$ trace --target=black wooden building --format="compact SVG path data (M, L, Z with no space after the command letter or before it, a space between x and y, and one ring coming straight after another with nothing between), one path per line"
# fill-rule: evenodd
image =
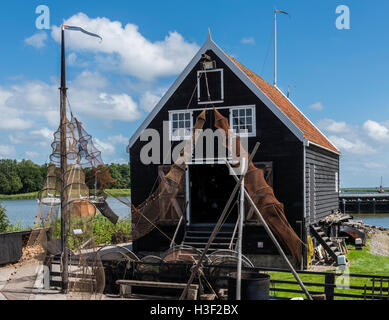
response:
M277 199L284 204L286 217L291 225L305 243L311 225L338 209L338 199L339 151L303 114L277 87L271 85L245 67L218 47L209 35L205 43L130 139L128 149L130 156L131 178L131 201L136 206L143 202L152 191L160 170L168 171L169 165L162 163L144 165L140 159L141 148L149 142L140 140L140 136L144 129L152 128L163 134L163 121L169 121L170 125L168 134L172 147L188 137L177 129L184 128L190 131L197 116L204 108L208 109L205 128L213 128L214 114L209 103L202 72L206 72L212 103L221 114L229 119L231 127L239 134L239 129L245 129L248 137L248 151L252 150L258 140L261 144L253 160L254 164L265 168L268 183L272 185ZM186 224L179 232L177 241L186 241L182 238L197 227L201 231L201 226L212 226L217 220L234 186L234 180L228 173L225 165L215 163L211 158L207 163L198 164L194 162L188 164L180 202L182 206L187 202L186 213ZM244 227L243 254L256 256L257 265L274 265L276 252L275 248L261 226L247 222ZM170 242L155 229L133 243L134 250L139 253L156 253L166 250ZM161 222L159 228L172 236L178 220ZM201 69L200 62L204 53L214 61L212 66L205 71ZM236 218L233 212L227 222L234 225ZM161 137L161 162L164 157ZM207 194L207 201L201 196Z

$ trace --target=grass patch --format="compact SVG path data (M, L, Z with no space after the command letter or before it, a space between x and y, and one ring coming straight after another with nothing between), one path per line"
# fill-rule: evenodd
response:
M9 232L22 231L31 229L31 227L23 227L23 221L20 221L14 224L9 224L6 229L5 232Z
M121 197L129 197L131 194L131 189L105 189L105 190L108 195L108 196Z
M362 250L355 250L355 246L349 246L349 252L346 258L351 262L347 272L353 274L359 274L376 275L389 276L389 257L375 256L377 255L370 254L370 240ZM337 281L336 283L340 285L358 286L362 287L366 286L371 287L373 283L370 278L346 277L336 277ZM325 275L298 274L304 283L314 283L325 284ZM272 280L296 281L291 273L275 272L268 272ZM347 289L335 288L335 293L346 294L351 294L364 295L364 289ZM271 290L271 294L280 297L285 297L289 298L296 297L305 297L304 293L275 292ZM279 288L286 289L301 290L300 286L296 284L278 284L271 284L271 288ZM324 294L324 287L316 286L307 286L307 290L310 292L316 291ZM347 297L335 297L335 300L349 300L354 299ZM339 271L327 271L332 272L340 273ZM383 295L387 297L388 293L387 292ZM387 283L383 286L387 287ZM370 294L368 290L366 294ZM378 291L376 288L376 295Z
M116 225L112 224L108 219L100 214L98 214L94 219L94 236L96 244L105 244L103 243L116 244L131 241L131 231L132 227L130 218L125 218L119 219Z
M120 218L115 225L102 215L98 213L93 219L93 233L94 241L96 245L105 244L116 244L123 243L132 241L131 234L132 226L130 217L124 218ZM69 229L69 247L72 249L76 249L78 241L77 238L70 234L71 231ZM74 220L72 229L84 229L83 223L82 219L78 222ZM56 229L57 238L61 238L61 226L60 219L58 219ZM83 239L86 241L87 239Z
M30 193L19 194L9 195L5 195L1 194L0 196L0 200L27 200L36 199L37 197L38 192L32 192Z

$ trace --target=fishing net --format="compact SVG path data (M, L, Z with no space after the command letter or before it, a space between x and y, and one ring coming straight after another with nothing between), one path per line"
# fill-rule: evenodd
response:
M158 185L154 192L144 201L136 207L131 204L132 214L132 239L135 240L144 236L156 228L164 234L171 241L170 237L163 233L157 226L160 221L167 220L178 220L183 216L183 212L185 208L185 201L179 199L178 194L183 194L185 170L186 163L191 159L191 152L192 140L187 140L180 153L177 158L167 171L160 170L158 176ZM206 110L203 110L197 118L193 128L193 142L196 146L198 136L196 130L202 129L205 121Z
M283 204L278 201L274 194L274 190L266 181L264 177L264 170L256 167L250 162L245 176L244 183L246 189L253 201L272 231L288 250L291 255L300 263L302 258L301 255L301 241L287 220L284 210ZM240 137L235 135L232 133L227 119L224 117L214 108L215 118L215 127L219 129L223 129L227 135L234 135L233 140L236 144L234 154L236 159L249 159L249 154L241 146ZM259 218L250 210L249 214L245 219L259 222Z
M105 284L104 269L100 257L98 253L101 248L97 247L94 240L93 220L97 213L96 207L90 202L86 200L71 200L67 206L69 221L69 249L70 249L68 269L69 273L69 298L84 299L88 300L101 298Z
M61 191L63 186L62 200L65 210L62 215L68 226L68 253L69 294L64 298L69 299L99 299L103 293L105 282L104 271L99 252L101 248L96 245L94 238L94 219L98 212L95 203L104 211L109 212L111 220L117 221L117 217L105 201L102 190L105 185L114 181L101 159L101 153L94 147L91 136L82 129L81 123L72 117L70 121L66 120L64 125L66 133L66 160L67 164L63 177L60 170L61 160L61 137L59 128L54 134L54 140L52 144L52 152L42 190L38 194L38 210L31 233L23 248L23 255L19 262L15 264L6 283L0 291L8 299L26 300L35 298L45 290L50 289L49 270L57 267L56 272L60 282L64 266L60 255L62 251L61 245L59 212L61 207ZM93 196L86 183L85 170L90 168L99 184L100 190L95 189ZM62 261L54 266L54 261Z

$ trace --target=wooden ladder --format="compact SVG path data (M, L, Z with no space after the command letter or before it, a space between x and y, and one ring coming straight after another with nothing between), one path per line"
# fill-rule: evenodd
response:
M312 236L314 236L333 260L337 263L337 257L341 255L342 254L337 245L331 241L329 237L327 237L322 227L317 224L313 224L315 225L310 225L310 229Z

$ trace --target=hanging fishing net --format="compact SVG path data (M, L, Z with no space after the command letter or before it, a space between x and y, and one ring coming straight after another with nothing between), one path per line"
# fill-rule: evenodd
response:
M178 197L178 193L183 195L186 163L191 159L191 140L187 140L182 150L177 158L167 171L159 170L157 187L147 199L137 206L131 205L132 229L132 239L135 240L144 236L156 228L170 240L172 239L158 228L158 223L163 220L179 220L183 215L185 208L185 200ZM197 118L192 131L197 134L196 130L202 129L205 122L205 116L206 112L204 109ZM196 144L197 135L193 134L193 143Z
M266 181L264 177L264 170L256 167L250 162L245 176L244 183L246 189L253 201L272 231L284 245L299 264L301 261L301 246L302 242L288 222L285 214L283 204L278 201L274 194L274 190ZM227 135L232 133L227 119L224 117L214 108L215 118L215 127L219 129L223 129ZM240 137L235 135L233 138L236 142L235 151L232 155L236 155L236 159L242 158L249 159L249 154L241 146ZM245 220L250 220L259 221L259 220L252 210L251 210Z

